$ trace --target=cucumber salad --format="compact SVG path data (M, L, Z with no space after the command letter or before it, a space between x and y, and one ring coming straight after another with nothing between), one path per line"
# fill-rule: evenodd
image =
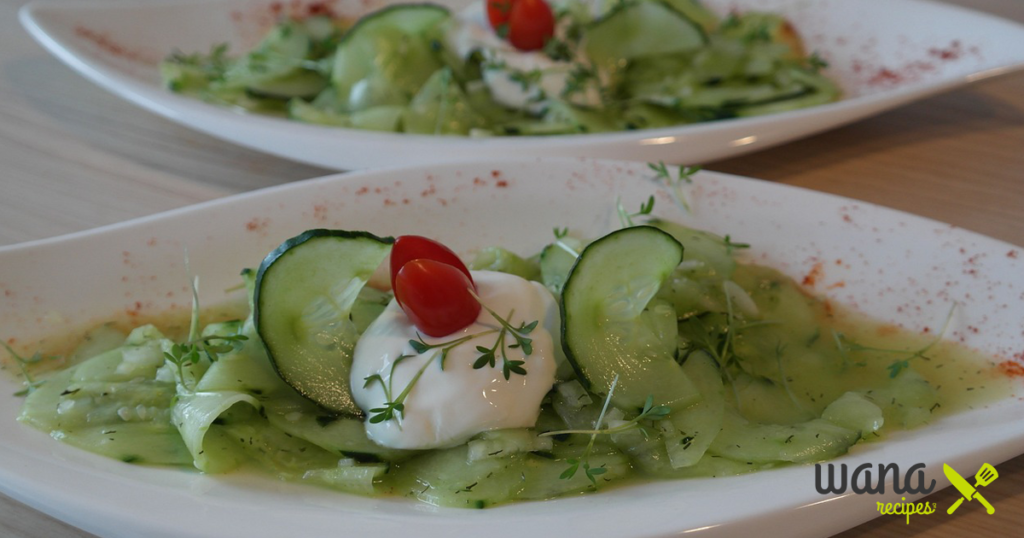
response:
M223 44L204 54L172 53L160 66L165 85L173 91L241 111L271 114L309 123L378 131L439 135L497 136L575 134L652 128L780 112L827 103L838 99L841 90L821 72L828 64L815 54L807 52L795 28L779 15L761 12L732 12L722 18L695 0L482 0L457 13L433 4L394 4L352 22L321 15L281 20L252 51L233 57Z
M940 334L910 334L860 317L810 293L779 271L738 260L750 245L652 216L653 197L636 212L617 206L621 228L597 238L578 237L568 228L537 240L538 252L526 258L497 246L480 249L468 263L438 241L414 235L382 237L363 231L312 229L285 241L255 268L240 272L249 301L240 319L201 324L195 282L191 317L174 336L172 324L97 328L74 354L88 359L44 377L8 347L22 367L27 395L19 420L72 445L128 463L179 466L213 474L244 468L354 494L403 496L440 506L477 508L595 491L623 481L728 476L839 457L859 443L872 442L974 403L982 391L970 390L992 372Z

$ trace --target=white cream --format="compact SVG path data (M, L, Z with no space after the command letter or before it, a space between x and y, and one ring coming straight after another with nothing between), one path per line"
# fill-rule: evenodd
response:
M360 337L355 349L351 377L352 393L357 404L371 416L377 414L369 410L384 407L387 401L383 385L375 381L366 386L366 378L378 374L385 384L390 383L392 398L397 398L422 369L422 374L404 400L404 413L392 420L364 424L370 439L383 446L406 449L425 449L455 446L484 431L506 428L533 427L538 416L541 401L555 382L556 358L553 334L557 334L558 308L550 292L540 284L502 273L475 270L472 275L482 302L514 326L538 320L540 324L529 333L533 349L528 358L520 348L508 348L516 342L510 334L506 338L506 352L509 360L523 360L527 375L512 374L507 381L502 374L502 357L497 353L495 367L472 368L480 354L476 346L493 347L498 335L497 331L473 338L453 348L448 354L442 371L439 359L440 348L419 355L408 343L419 338L417 330L394 300ZM488 311L483 308L475 323L453 334L438 338L422 336L427 344L447 342L500 327ZM394 361L401 355L410 355L392 369Z
M553 60L540 51L519 51L510 42L499 37L491 27L487 17L484 2L474 2L457 15L447 36L450 48L464 60L476 50L480 50L489 62L500 67L486 68L483 73L483 79L495 101L509 108L539 112L543 107L543 99L560 97L574 67L574 62ZM571 102L583 106L597 106L601 105L600 94L595 86L587 85L584 90L572 93ZM539 80L525 83L515 79L515 73L528 73L537 71L541 73Z

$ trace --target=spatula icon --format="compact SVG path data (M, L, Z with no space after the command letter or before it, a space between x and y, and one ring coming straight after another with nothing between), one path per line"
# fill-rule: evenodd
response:
M959 499L948 509L947 513L952 514L960 505L965 499L968 500L976 499L986 507L988 514L993 514L995 510L993 506L975 489L979 486L986 486L998 478L998 474L995 468L991 465L986 463L979 470L975 476L975 485L971 486L968 481L948 465L944 463L944 472L947 477L956 488L963 496Z

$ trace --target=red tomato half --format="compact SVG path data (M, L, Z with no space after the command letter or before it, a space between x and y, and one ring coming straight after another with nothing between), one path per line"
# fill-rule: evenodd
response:
M509 26L508 39L519 50L528 51L542 49L548 39L554 36L555 26L555 17L549 5L543 0L516 0L511 9L508 21Z
M476 320L482 307L472 294L473 284L469 277L456 267L445 263L429 259L417 259L405 263L396 275L394 288L395 296L403 310L417 328L426 335L437 337L446 336L467 326Z
M512 7L518 0L487 0L487 14L491 27L499 32L503 25L507 25Z
M413 235L404 235L396 238L390 254L390 273L392 289L395 289L396 276L401 268L410 261L417 259L427 259L437 261L454 267L461 271L473 283L469 270L457 255L447 247L440 243L425 237ZM399 299L399 305L403 300Z

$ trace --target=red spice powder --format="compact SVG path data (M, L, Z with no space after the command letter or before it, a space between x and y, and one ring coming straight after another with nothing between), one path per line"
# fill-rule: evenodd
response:
M875 73L868 81L870 85L891 84L897 84L903 81L904 77L899 73L887 68L882 68Z
M1014 361L1008 360L1002 362L998 365L999 371L1003 374L1009 377L1014 378L1024 377L1024 365Z
M933 48L929 49L929 54L932 56L942 60L955 60L960 58L963 54L963 50L960 41L954 39L947 48Z
M105 33L101 33L79 25L74 30L76 35L93 43L99 48L105 52L114 56L124 58L132 61L149 64L156 63L153 59L147 58L142 54L136 51L131 50L119 44L112 39Z
M823 265L821 262L817 262L807 274L803 277L802 284L805 286L811 287L815 286L819 278L823 277Z

